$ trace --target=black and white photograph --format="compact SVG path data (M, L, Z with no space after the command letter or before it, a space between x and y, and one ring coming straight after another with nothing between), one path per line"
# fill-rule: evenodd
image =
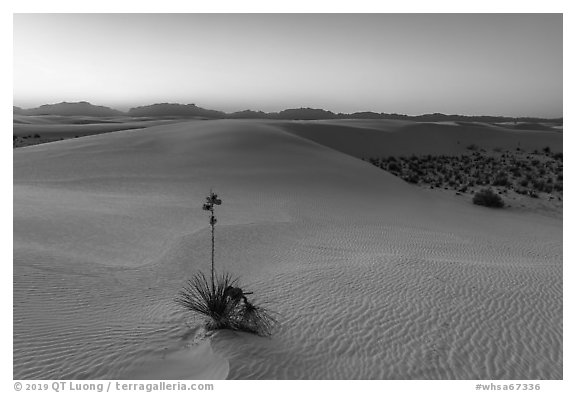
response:
M12 376L14 380L419 380L560 381L564 379L563 248L563 13L329 13L319 13L58 13L13 13L13 147Z

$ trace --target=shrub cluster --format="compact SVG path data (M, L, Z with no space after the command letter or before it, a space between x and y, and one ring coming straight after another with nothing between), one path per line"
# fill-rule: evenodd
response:
M460 194L465 193L473 194L479 189L488 186L497 187L502 194L511 191L538 199L540 193L556 194L560 199L563 188L563 153L552 153L550 148L546 147L540 151L536 150L531 153L527 153L520 148L513 151L497 149L489 153L475 145L469 145L468 149L470 153L455 156L441 155L406 156L394 157L372 157L367 159L370 163L395 175L410 183L429 186L431 188L451 189Z
M475 194L473 198L473 203L479 205L490 207L500 208L504 206L504 203L501 197L490 189L482 189Z

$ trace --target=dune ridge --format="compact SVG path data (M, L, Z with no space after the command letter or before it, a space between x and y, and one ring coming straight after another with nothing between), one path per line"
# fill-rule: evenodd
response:
M281 127L287 131L356 157L416 155L429 154L435 155L444 154L450 155L467 153L467 147L472 144L488 150L496 149L509 150L520 148L526 151L539 150L547 146L555 152L561 152L563 148L562 131L553 129L540 130L532 129L515 129L484 123L455 122L424 123L412 121L388 120L341 120L335 121L327 120L312 122L284 122Z
M562 379L562 221L550 217L494 211L429 194L357 159L299 136L285 125L270 121L221 120L172 124L99 135L14 150L14 379L132 378L151 367L161 370L153 377L170 378L173 364L189 364L189 378L213 377L239 379ZM207 339L198 331L199 321L178 309L172 300L188 274L209 267L209 228L200 204L211 187L225 200L218 215L216 267L241 275L243 283L280 314L281 328L270 340L232 332L219 332Z

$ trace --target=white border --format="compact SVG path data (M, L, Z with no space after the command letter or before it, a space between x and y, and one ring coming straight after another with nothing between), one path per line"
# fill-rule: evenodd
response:
M396 13L407 12L431 13L456 12L477 13L481 12L542 13L564 13L564 142L565 160L564 237L564 381L533 381L542 385L540 392L576 392L574 352L574 334L576 330L572 300L576 298L574 288L571 284L574 274L573 220L574 216L573 182L574 162L572 155L574 143L574 123L571 112L574 103L572 97L575 65L574 60L574 23L573 10L569 1L518 1L486 0L475 2L436 0L432 1L397 1L393 3L361 0L349 1L330 1L294 0L281 3L262 0L236 1L232 0L198 1L183 0L139 1L101 0L97 2L85 2L70 0L25 0L21 1L11 0L1 5L3 11L0 20L3 53L10 52L10 56L3 56L2 65L3 91L2 106L4 138L8 138L12 115L9 111L12 98L12 63L12 30L12 13L131 12L169 13L174 12L218 12L241 13L284 12L318 13L327 12L349 13L376 12ZM310 381L306 382L292 381L273 382L269 381L216 381L217 391L233 390L239 392L268 392L272 389L287 391L303 389L327 389L344 392L354 390L400 392L410 391L429 392L472 392L477 381ZM4 391L13 391L12 378L12 186L12 154L6 139L2 145L3 150L1 166L3 186L2 201L2 270L2 313L5 317L2 326L3 338L11 343L3 348L1 375ZM517 383L521 381L495 381L494 384Z

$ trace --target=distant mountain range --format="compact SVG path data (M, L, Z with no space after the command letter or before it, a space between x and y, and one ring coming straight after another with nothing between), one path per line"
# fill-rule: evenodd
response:
M81 102L71 103L65 102L54 104L43 105L37 108L25 109L13 107L13 113L23 115L52 115L69 116L80 115L84 116L107 117L126 115L123 112L103 106L96 106L84 101Z
M527 117L518 118L501 116L478 116L448 115L440 113L427 114L415 116L396 114L369 112L357 112L349 114L341 113L336 114L327 110L308 108L288 109L278 112L265 113L267 112L247 110L231 113L201 108L193 104L162 103L132 108L126 112L119 111L105 106L97 106L84 101L72 103L66 102L43 105L37 108L25 109L13 106L13 114L30 116L38 115L77 116L110 117L121 116L144 117L170 117L218 119L266 119L299 120L350 119L377 119L410 120L425 122L452 121L496 123L505 122L522 122L527 123L550 122L562 124L563 118L550 119Z
M226 113L220 111L204 109L192 104L185 105L172 103L161 103L146 106L142 106L130 109L127 113L129 116L140 117L163 117L167 116L188 117L223 118L226 118Z

